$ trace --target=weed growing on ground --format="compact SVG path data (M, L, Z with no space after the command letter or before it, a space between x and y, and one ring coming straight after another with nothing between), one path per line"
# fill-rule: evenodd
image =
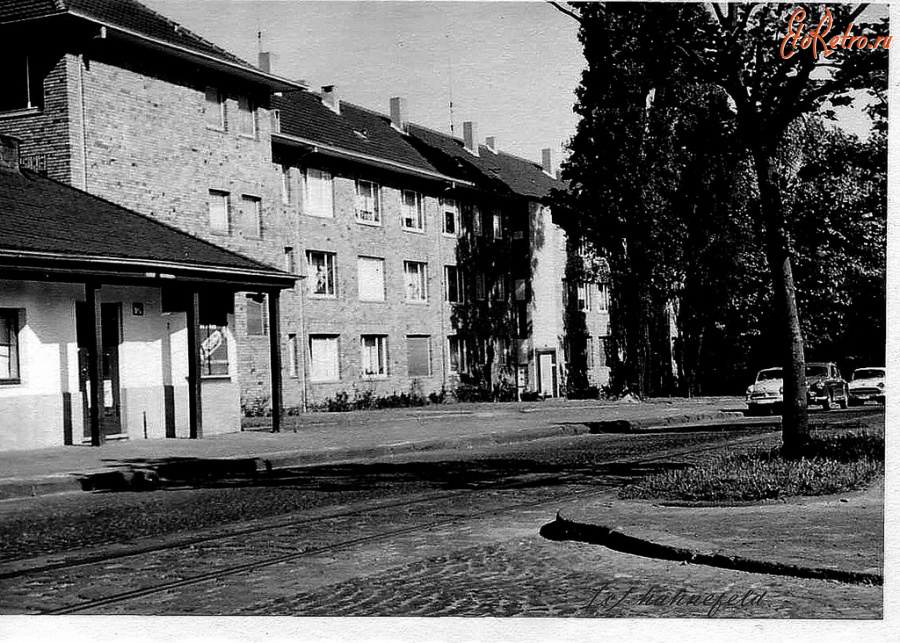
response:
M619 496L624 499L655 499L693 501L756 501L792 496L815 496L862 489L884 474L884 438L866 433L851 433L830 438L810 441L801 459L788 460L781 457L779 448L763 451L718 456L687 469L673 470L650 476L621 490Z

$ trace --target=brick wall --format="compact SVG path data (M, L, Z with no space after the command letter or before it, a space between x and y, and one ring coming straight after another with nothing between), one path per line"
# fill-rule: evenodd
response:
M374 179L363 172L334 172L334 218L320 218L303 213L303 168L292 168L294 203L285 209L288 219L294 219L301 235L295 256L306 274L306 252L310 250L334 253L336 257L336 297L332 299L310 297L308 290L303 294L305 334L300 343L302 358L308 360L308 336L318 334L339 335L340 382L307 382L308 403L315 405L339 392L372 391L378 396L409 391L414 379L426 394L441 389L445 382L447 336L451 334L450 305L444 301L443 271L445 265L455 265L456 239L443 234L438 187L411 183L399 175L386 179L380 176L382 206L380 226L365 225L355 220L356 178ZM357 263L359 256L384 258L385 300L381 302L359 301ZM365 334L388 336L388 375L384 378L366 378L362 373L361 337ZM431 377L409 377L407 358L407 335L430 336ZM422 234L401 228L401 193L402 189L414 189L423 194L425 229ZM427 303L412 303L405 300L404 261L426 262L428 267ZM287 327L296 320L285 321L285 331L300 334L299 326ZM309 283L304 280L290 297L298 298L300 288L309 289Z
M72 159L73 141L72 119L79 118L80 114L76 81L79 63L77 56L66 54L61 56L44 79L43 88L43 109L0 114L0 133L15 136L21 139L20 158L26 166L39 161L46 169L49 177L72 184L73 172L80 172L81 166L74 164Z

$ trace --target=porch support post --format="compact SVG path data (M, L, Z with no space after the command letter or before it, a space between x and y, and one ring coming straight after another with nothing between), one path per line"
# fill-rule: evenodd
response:
M280 315L280 291L274 290L268 294L268 306L271 372L271 387L272 432L281 432L281 417L283 401L282 380L282 369Z
M92 446L100 446L104 440L100 426L102 395L101 397L102 375L102 349L103 345L101 319L101 301L99 284L91 282L85 285L87 303L88 325L92 330L89 340L89 354L88 359L90 391L89 401L90 407L90 429Z
M189 421L190 439L196 439L202 438L202 407L200 365L199 291L192 291L187 309L188 359L188 387Z

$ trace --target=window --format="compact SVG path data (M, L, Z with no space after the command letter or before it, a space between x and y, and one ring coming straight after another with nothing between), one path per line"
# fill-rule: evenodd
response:
M230 234L229 197L229 193L220 191L210 190L208 206L209 212L209 220L210 230L215 233Z
M585 353L586 361L586 368L593 371L595 363L594 354L594 343L592 337L586 337Z
M459 212L455 201L451 199L442 199L443 225L443 230L444 234L448 235L457 236L459 229Z
M581 282L576 285L577 299L577 307L579 311L584 310L591 310L591 288L592 284L588 284Z
M207 88L205 94L205 118L207 127L224 131L226 128L226 121L225 98L223 93L214 88Z
M228 345L224 327L215 325L201 325L200 334L201 376L227 376L229 371Z
M380 193L379 186L373 182L362 180L356 180L356 217L358 221L374 225L380 225L381 220L380 211Z
M286 205L290 205L292 201L291 166L282 165L281 170L281 187L282 203Z
M502 275L498 275L491 288L491 295L494 300L504 301L506 298L506 293L505 276L501 274Z
M285 271L292 274L296 274L296 267L295 252L293 247L284 247L284 255L285 259L284 263L285 267Z
M444 266L445 301L452 303L461 303L464 299L464 291L463 287L462 274L456 266Z
M304 212L311 216L326 218L333 218L334 214L333 201L333 176L328 172L310 168L306 170L304 184L305 189L304 198Z
M364 335L361 337L362 357L362 364L363 376L368 377L387 377L387 337L380 335Z
M255 138L257 134L256 108L252 101L247 96L240 96L238 99L238 131L240 135Z
M476 300L484 300L486 297L486 293L485 276L482 272L476 275Z
M607 311L609 307L609 291L608 284L602 283L598 285L598 310L603 311Z
M422 231L424 230L424 221L421 195L416 191L403 190L401 195L402 225L404 229Z
M288 334L288 354L287 369L289 378L298 378L298 363L297 338L296 334Z
M280 110L271 110L271 127L272 133L276 134L281 133Z
M449 372L453 374L458 374L466 372L466 364L465 343L463 339L457 336L452 336L448 338L449 344L449 349L448 353L449 361Z
M310 335L309 340L309 351L310 357L309 361L310 381L319 382L338 381L340 377L339 372L338 336L318 335Z
M598 337L598 359L596 363L598 367L607 367L607 343L608 337L604 337L600 336L602 337Z
M1 53L4 62L0 67L0 87L4 88L0 94L0 112L33 109L41 108L43 94L43 79L35 72L33 60L27 55L4 48Z
M385 301L384 263L384 260L379 258L358 257L358 287L359 299L362 301Z
M307 251L309 293L311 296L332 298L336 297L336 273L335 266L336 255L332 253L313 251Z
M503 237L502 218L502 214L499 212L494 212L492 217L493 227L493 239L500 239Z
M266 299L266 295L247 295L247 334L251 336L263 336L267 334L268 330L268 325Z
M19 364L19 334L18 310L12 309L0 309L0 382L9 383L16 383L20 381Z
M483 225L482 214L480 210L477 206L472 206L471 210L472 226L473 233L477 236L482 236L483 232Z
M406 294L406 300L423 302L427 300L427 263L404 261L404 267Z
M238 222L238 229L243 236L247 238L258 239L262 238L262 227L261 200L257 197L242 194L240 214Z
M431 376L431 353L430 336L407 336L407 368L409 377L426 377Z
M507 337L503 337L498 340L498 347L497 351L498 359L498 363L503 366L509 366L513 364L513 360L512 341Z

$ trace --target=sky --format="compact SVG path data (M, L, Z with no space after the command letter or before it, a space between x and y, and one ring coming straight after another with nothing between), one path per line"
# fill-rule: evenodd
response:
M407 98L410 121L449 133L452 113L453 132L461 138L463 121L476 121L479 139L494 135L499 149L540 163L542 148L553 148L555 164L562 160L562 147L575 133L577 118L572 109L584 61L577 37L577 23L544 2L344 2L308 0L141 0L147 5L251 63L256 63L260 48L256 34L262 31L262 49L272 53L272 73L283 77L307 82L312 89L335 84L341 99L388 114L390 97L399 96Z

